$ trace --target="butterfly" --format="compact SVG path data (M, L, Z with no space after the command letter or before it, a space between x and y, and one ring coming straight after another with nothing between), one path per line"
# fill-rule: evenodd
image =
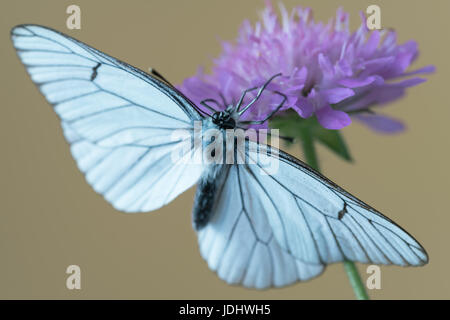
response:
M173 133L177 130L193 133L197 122L222 132L251 124L240 118L253 102L241 107L242 99L249 91L259 90L254 100L265 90L271 79L262 86L244 91L240 103L219 111L202 102L212 113L205 113L156 72L149 74L116 59L62 33L38 25L19 25L11 30L12 43L29 74L60 118L64 135L70 145L72 155L89 184L118 210L126 212L142 212L155 210L167 204L187 189L197 184L193 213L193 225L197 234L200 252L210 268L229 284L238 284L253 288L281 287L318 276L328 264L348 260L365 263L407 266L421 266L428 262L427 252L413 237L392 221L299 160L280 150L261 142L247 139L242 150L234 146L232 151L242 158L255 160L247 163L218 164L187 161L172 161L173 152L192 157L198 150L194 147L185 148L188 138L173 139ZM269 173L259 159L263 153L265 158L276 159L278 164L277 172Z

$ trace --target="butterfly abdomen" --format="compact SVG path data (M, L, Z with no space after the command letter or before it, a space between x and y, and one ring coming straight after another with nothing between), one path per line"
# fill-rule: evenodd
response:
M213 216L214 212L214 207L220 194L227 171L228 165L216 164L214 165L210 165L208 169L204 173L200 179L197 188L194 204L192 217L193 221L193 226L196 231L201 230L210 220Z

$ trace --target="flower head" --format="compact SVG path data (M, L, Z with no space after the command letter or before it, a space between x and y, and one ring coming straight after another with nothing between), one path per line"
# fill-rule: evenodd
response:
M368 31L363 13L361 26L354 32L349 32L349 15L339 8L335 17L326 24L314 21L311 9L296 7L290 14L281 6L281 20L268 1L260 21L253 26L247 20L243 23L236 43L224 42L222 54L215 60L211 74L204 74L201 68L196 75L185 80L179 89L201 108L200 102L208 98L217 100L220 108L224 109L227 105L236 103L244 90L261 85L275 74L282 73L282 76L273 80L264 94L243 116L248 119L257 120L263 118L278 107L281 97L272 92L279 91L286 95L288 99L278 113L293 109L304 119L315 115L322 126L328 129L341 129L351 123L351 116L375 130L383 132L395 132L403 129L403 125L399 121L383 115L373 113L373 109L404 96L406 88L422 83L426 80L415 76L433 71L434 67L430 66L414 71L406 71L418 56L418 47L416 41L409 41L403 44L397 44L396 32L391 30ZM244 104L254 98L257 92L253 91L245 95Z

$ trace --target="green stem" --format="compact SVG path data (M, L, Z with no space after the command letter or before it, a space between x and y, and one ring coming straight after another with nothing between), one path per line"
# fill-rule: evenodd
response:
M301 137L302 146L305 159L308 165L315 169L315 170L320 171L319 166L317 155L312 135L310 134L309 130L302 130Z
M344 263L344 267L352 287L355 295L358 300L368 300L370 299L365 289L364 283L362 281L354 262L347 260L342 263ZM319 172L319 164L315 147L312 135L306 131L301 133L302 146L305 159L308 164L313 168Z
M349 279L353 289L355 295L358 300L368 300L370 299L365 289L365 287L354 262L346 260L346 261L342 262L344 263L344 267Z

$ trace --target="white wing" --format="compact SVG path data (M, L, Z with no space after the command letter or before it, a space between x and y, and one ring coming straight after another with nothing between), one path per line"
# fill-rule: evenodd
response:
M254 164L233 165L229 172L223 191L218 201L219 205L210 223L199 232L199 244L202 255L207 261L211 269L217 271L220 278L230 283L240 283L248 287L265 288L271 286L282 286L298 281L307 280L320 274L326 264L347 260L378 264L392 264L404 266L419 266L427 263L428 259L426 252L416 240L400 227L377 211L348 193L300 161L279 150L279 159L267 155L266 145L258 145L245 151ZM272 161L278 161L278 171L274 174L261 164L269 164L267 157Z
M274 286L279 287L287 285L294 282L307 280L318 275L323 271L324 267L321 263L310 263L295 258L292 254L280 247L274 235L265 212L265 203L264 192L258 184L249 179L245 167L240 165L233 165L228 168L227 175L212 217L208 224L198 232L199 245L201 254L212 270L216 271L220 278L230 284L240 284L249 287L261 289Z
M129 212L146 211L157 209L171 201L179 194L197 182L202 170L201 165L174 163L171 159L171 152L178 149L183 150L183 140L172 141L171 134L176 129L193 130L193 121L202 119L190 102L169 85L137 69L56 31L41 26L23 25L14 28L11 32L12 40L19 56L33 80L61 118L65 135L71 146L72 153L81 171L85 173L88 182L101 194L118 209Z

